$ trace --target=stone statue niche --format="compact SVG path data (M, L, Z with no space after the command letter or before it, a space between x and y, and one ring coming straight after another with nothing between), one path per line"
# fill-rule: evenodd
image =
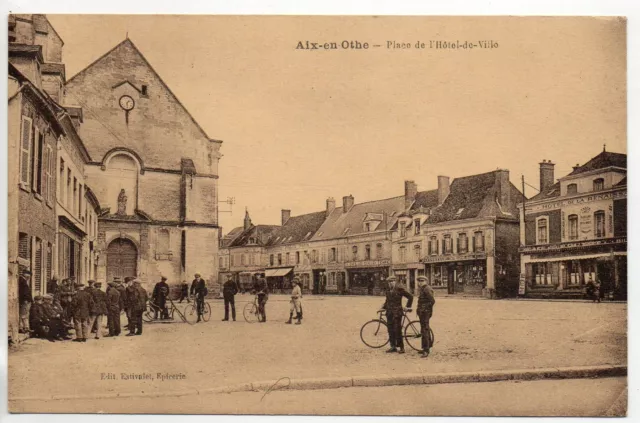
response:
M127 197L124 189L121 189L120 193L118 197L118 204L117 215L126 215L126 211Z

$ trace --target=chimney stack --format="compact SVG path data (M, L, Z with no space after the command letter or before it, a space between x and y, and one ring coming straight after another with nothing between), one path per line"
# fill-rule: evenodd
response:
M334 198L333 197L329 197L326 201L326 216L328 217L334 210L336 206L336 203Z
M442 205L449 194L450 191L449 178L448 176L438 176L438 205Z
M540 168L540 192L545 192L555 183L554 172L554 166L556 165L549 160L544 160L539 164Z
M580 166L579 164L575 164L577 165L573 166L573 171L576 171Z
M503 209L507 207L511 204L511 186L509 178L509 170L500 170L497 172L498 180L498 200L500 204Z
M414 181L410 180L406 180L404 184L405 209L406 211L410 207L415 200L417 193L417 185Z
M248 209L246 209L245 212L244 225L244 229L245 231L250 228L252 224L251 219L248 212Z
M284 226L286 222L290 219L291 214L291 210L283 209L281 211L281 221L282 219L281 225Z
M349 211L353 206L354 204L354 198L351 194L348 196L344 196L343 199L343 213L345 213Z

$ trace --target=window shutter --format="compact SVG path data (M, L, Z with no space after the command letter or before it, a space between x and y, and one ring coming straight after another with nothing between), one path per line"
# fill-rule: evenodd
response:
M485 237L484 233L482 233L481 240L481 251L485 251Z
M459 235L456 239L456 252L459 253L460 251L460 240Z
M443 239L442 242L442 253L445 254L446 252L446 239Z
M39 153L39 132L36 128L33 138L32 149L33 147L32 162L32 187L34 191L39 192L38 188L39 170L40 166L39 165L39 158L40 160Z
M438 241L437 242L437 238L435 243L436 249L436 251L435 252L437 256L439 253L439 245L440 245Z
M30 180L31 149L32 127L32 121L29 117L22 116L22 131L20 165L21 163L21 172L20 181L28 187Z
M465 237L466 245L465 249L468 253L469 249L469 240L468 236Z
M428 245L428 255L431 255L432 253L432 244L431 240L429 240Z
M42 182L42 193L43 197L47 202L48 198L49 182L49 155L50 151L47 147L43 152L42 175L43 173Z
M35 292L42 293L42 264L43 260L42 253L42 242L40 239L36 239L36 248L34 260L35 262L33 267L34 275L34 279L33 288Z

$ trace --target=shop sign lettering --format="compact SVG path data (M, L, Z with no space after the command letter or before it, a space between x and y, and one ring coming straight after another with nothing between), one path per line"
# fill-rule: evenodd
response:
M391 265L390 260L367 260L363 261L359 261L349 262L345 263L345 267L352 268L380 267L387 266Z
M542 210L551 210L573 205L575 205L605 200L612 200L626 198L627 194L626 190L597 194L587 196L583 197L570 199L537 205L526 205L526 210L528 214Z

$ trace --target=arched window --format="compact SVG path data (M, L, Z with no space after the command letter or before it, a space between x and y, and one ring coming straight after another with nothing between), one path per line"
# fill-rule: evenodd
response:
M604 189L604 179L602 178L598 178L593 181L593 191L599 191Z
M574 214L573 215L569 215L568 218L569 240L577 240L578 238L578 216Z
M578 190L577 189L577 184L573 183L575 184L571 184L567 185L567 195L577 194Z

